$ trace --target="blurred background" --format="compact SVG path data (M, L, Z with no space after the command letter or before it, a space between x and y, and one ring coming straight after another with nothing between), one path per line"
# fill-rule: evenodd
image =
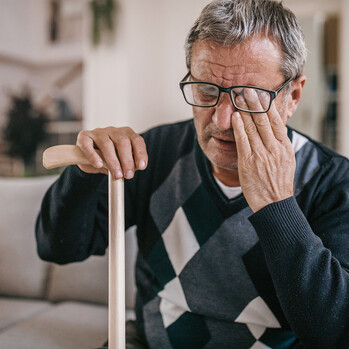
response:
M77 134L81 129L108 126L129 126L141 132L155 125L191 118L191 109L183 100L178 84L186 72L184 53L184 41L191 26L208 0L0 0L0 176L30 176L48 174L41 164L42 151L48 146L58 144L75 144ZM349 0L284 0L284 4L292 10L300 20L306 39L309 54L305 72L308 78L300 107L289 123L293 127L349 157L349 120L345 112L349 109L349 49Z

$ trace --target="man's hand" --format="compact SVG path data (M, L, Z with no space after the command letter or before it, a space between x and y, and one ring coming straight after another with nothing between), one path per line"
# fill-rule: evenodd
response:
M251 209L255 212L271 203L285 199L294 195L294 179L296 164L294 150L292 145L287 135L287 129L274 103L273 102L270 109L267 113L257 114L253 114L245 112L235 112L232 117L232 125L234 132L237 147L238 157L238 171L240 184L245 197ZM259 97L255 94L242 97L238 97L238 106L245 109L248 107L252 110L265 110L267 102L266 95L262 93Z
M117 179L124 177L127 179L133 178L135 170L144 170L147 165L148 159L145 142L142 137L135 133L131 128L125 127L122 128L109 127L105 128L98 128L91 131L83 130L78 135L76 144L82 151L92 165L79 165L81 170L88 173L103 173L107 174L108 171L103 167L103 158L106 163L113 177Z

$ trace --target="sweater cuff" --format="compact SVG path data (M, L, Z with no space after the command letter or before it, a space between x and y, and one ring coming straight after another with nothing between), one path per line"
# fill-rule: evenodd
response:
M293 196L284 200L270 204L250 216L249 219L256 231L260 240L264 250L268 253L275 254L293 245L298 241L306 239L312 232L312 230L308 222L300 208L294 196Z
M69 165L71 166L67 166L64 170L64 172L69 172L69 176L75 180L76 178L80 181L82 180L86 182L90 181L91 182L98 182L103 178L109 177L104 174L100 173L93 174L95 173L87 173L83 171L76 165Z

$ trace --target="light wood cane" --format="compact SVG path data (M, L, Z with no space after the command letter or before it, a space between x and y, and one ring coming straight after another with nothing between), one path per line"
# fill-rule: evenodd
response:
M123 179L116 180L112 178L110 171L109 172L108 188L109 204L109 278L108 313L109 311L108 335L109 349L125 349L125 240L124 217L124 190ZM76 164L89 164L89 162L80 149L80 148L74 145L60 145L46 149L43 155L43 164L45 168L49 169ZM103 167L107 168L105 162Z

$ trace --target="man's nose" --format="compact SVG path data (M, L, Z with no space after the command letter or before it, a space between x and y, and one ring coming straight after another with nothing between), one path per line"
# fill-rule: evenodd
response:
M230 129L232 127L231 123L231 119L233 112L234 114L235 109L234 105L232 103L229 93L222 93L219 100L217 105L215 108L215 112L212 118L214 122L218 129L223 131L224 130Z

